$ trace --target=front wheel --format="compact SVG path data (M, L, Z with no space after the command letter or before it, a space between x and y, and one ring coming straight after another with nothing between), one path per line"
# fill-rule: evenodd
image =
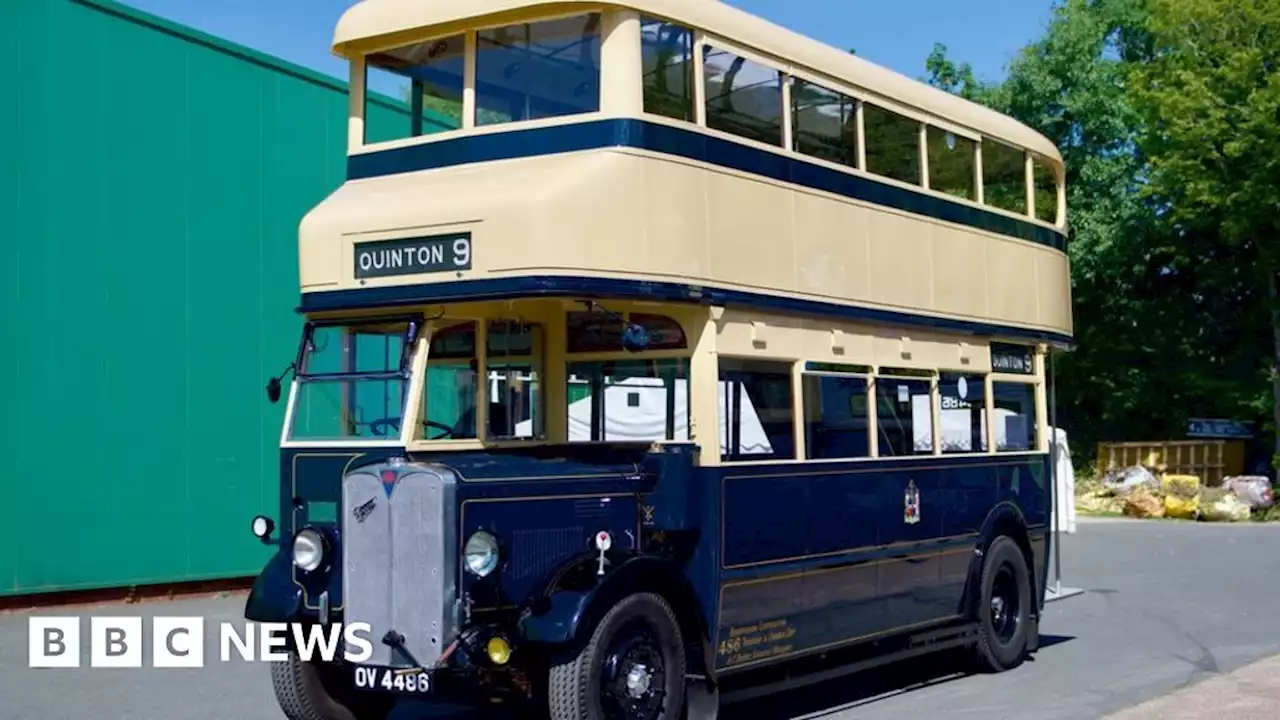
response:
M990 672L999 672L1017 667L1026 658L1031 628L1030 616L1032 601L1030 574L1023 554L1017 543L1009 536L998 536L986 551L978 590L977 615L979 634L974 649L975 660L981 669Z
M662 597L647 592L629 596L613 606L599 621L585 645L566 651L553 661L549 672L548 699L551 720L677 720L683 713L685 670L684 646L678 623L670 606Z
M271 663L271 675L274 692L281 710L289 720L384 720L389 714L395 702L387 698L360 695L349 687L345 687L329 666L303 661L291 650L287 660Z

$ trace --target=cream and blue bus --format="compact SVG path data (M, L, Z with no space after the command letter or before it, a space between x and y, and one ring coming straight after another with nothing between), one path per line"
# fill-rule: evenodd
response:
M280 707L291 720L385 719L398 703L506 703L558 719L714 717L721 703L929 652L966 647L981 671L1008 671L1037 649L1052 509L1048 392L1052 352L1073 346L1062 157L1046 138L1018 122L712 0L363 0L341 16L332 49L351 64L347 180L299 223L301 341L287 373L268 382L268 396L285 404L278 506L253 520L254 533L279 550L258 576L244 611L249 620L368 627L373 651L362 662L306 660L295 647L271 672ZM395 101L402 112L368 121L367 104Z

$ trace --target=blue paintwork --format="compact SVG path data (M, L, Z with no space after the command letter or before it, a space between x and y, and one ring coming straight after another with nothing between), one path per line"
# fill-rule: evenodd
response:
M1006 513L1042 534L1050 517L1047 455L953 457L739 467L721 470L724 504L717 647L734 636L734 629L781 621L772 646L793 654L828 644L961 617L966 610L965 591L979 563L974 550L985 542L999 517ZM758 664L766 658L743 648L717 654L718 667ZM911 480L920 491L920 522L904 523L905 491Z
M1003 337L1042 341L1065 347L1074 346L1071 335L1002 324L976 322L794 298L699 285L589 277L533 275L497 279L463 280L435 283L303 293L298 311L304 313L369 308L382 308L466 301L549 297L607 298L705 304L901 326L959 332L984 337Z
M272 556L254 582L246 601L245 618L257 622L288 622L297 618L301 604L301 590L293 582L292 573L293 567L290 547L285 543L276 555Z
M872 178L821 166L798 155L787 155L712 136L692 126L683 128L636 119L605 119L457 138L351 156L348 160L348 180L354 180L482 162L550 155L611 147L633 148L680 157L801 186L1040 244L1066 252L1067 237L1063 232L1010 216L881 182Z
M476 620L507 618L528 641L559 642L575 636L605 590L662 573L689 592L696 627L705 628L713 672L726 672L857 640L962 617L969 609L965 598L981 564L977 552L1001 524L1028 531L1039 597L1045 580L1051 497L1047 454L968 456L699 468L691 445L674 445L653 453L644 446L583 444L410 455L412 461L445 463L457 474L459 541L478 528L495 533L504 547L501 571L483 580L463 573L462 588L471 597ZM307 503L339 500L342 470L403 453L398 449L358 450L283 452L282 503L291 508L295 484L302 503L297 527L304 526ZM318 580L298 576L287 563L287 539L296 528L282 521L282 549L259 577L246 610L263 619L286 620L304 588L302 617L313 617L319 592L326 589L340 618L341 574L333 571ZM615 538L606 575L598 578L592 536L603 529ZM919 489L920 523L904 523L905 491L910 481ZM310 522L330 531L340 552L342 515L333 524Z

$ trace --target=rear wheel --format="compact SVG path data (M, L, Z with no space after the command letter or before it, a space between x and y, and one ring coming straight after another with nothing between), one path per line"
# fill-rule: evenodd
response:
M1017 543L1009 536L998 536L985 553L981 579L978 589L977 616L979 635L973 650L976 662L981 669L990 672L999 672L1017 667L1026 657L1031 626L1030 617L1032 602L1030 576L1024 556Z
M293 650L286 661L271 663L271 678L276 697L282 711L289 720L385 720L394 705L394 699L361 694L344 685L331 666L302 661Z
M565 652L553 661L549 672L548 699L551 720L678 720L683 713L685 670L684 646L678 623L669 604L659 595L643 593L629 596L613 606L601 619L585 644Z

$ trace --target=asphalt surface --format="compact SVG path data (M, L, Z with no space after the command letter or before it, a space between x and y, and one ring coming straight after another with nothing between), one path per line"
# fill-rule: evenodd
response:
M1043 649L1023 667L998 675L962 675L950 657L914 662L724 708L720 715L727 720L871 719L922 715L963 718L1093 719L1124 711L1116 720L1160 718L1280 717L1279 659L1254 664L1280 654L1280 614L1273 605L1280 592L1280 525L1218 525L1145 521L1082 521L1063 544L1063 582L1088 592L1050 605L1042 627ZM0 720L155 720L279 720L265 664L220 660L216 627L221 620L241 623L242 597L39 612L35 614L81 616L81 668L37 669L28 668L28 613L0 614ZM199 616L206 619L206 667L199 669L153 669L150 631L144 636L143 669L89 668L90 615L142 616L147 629L152 616ZM405 707L404 718L441 716ZM1223 711L1228 702L1251 702L1237 711Z

